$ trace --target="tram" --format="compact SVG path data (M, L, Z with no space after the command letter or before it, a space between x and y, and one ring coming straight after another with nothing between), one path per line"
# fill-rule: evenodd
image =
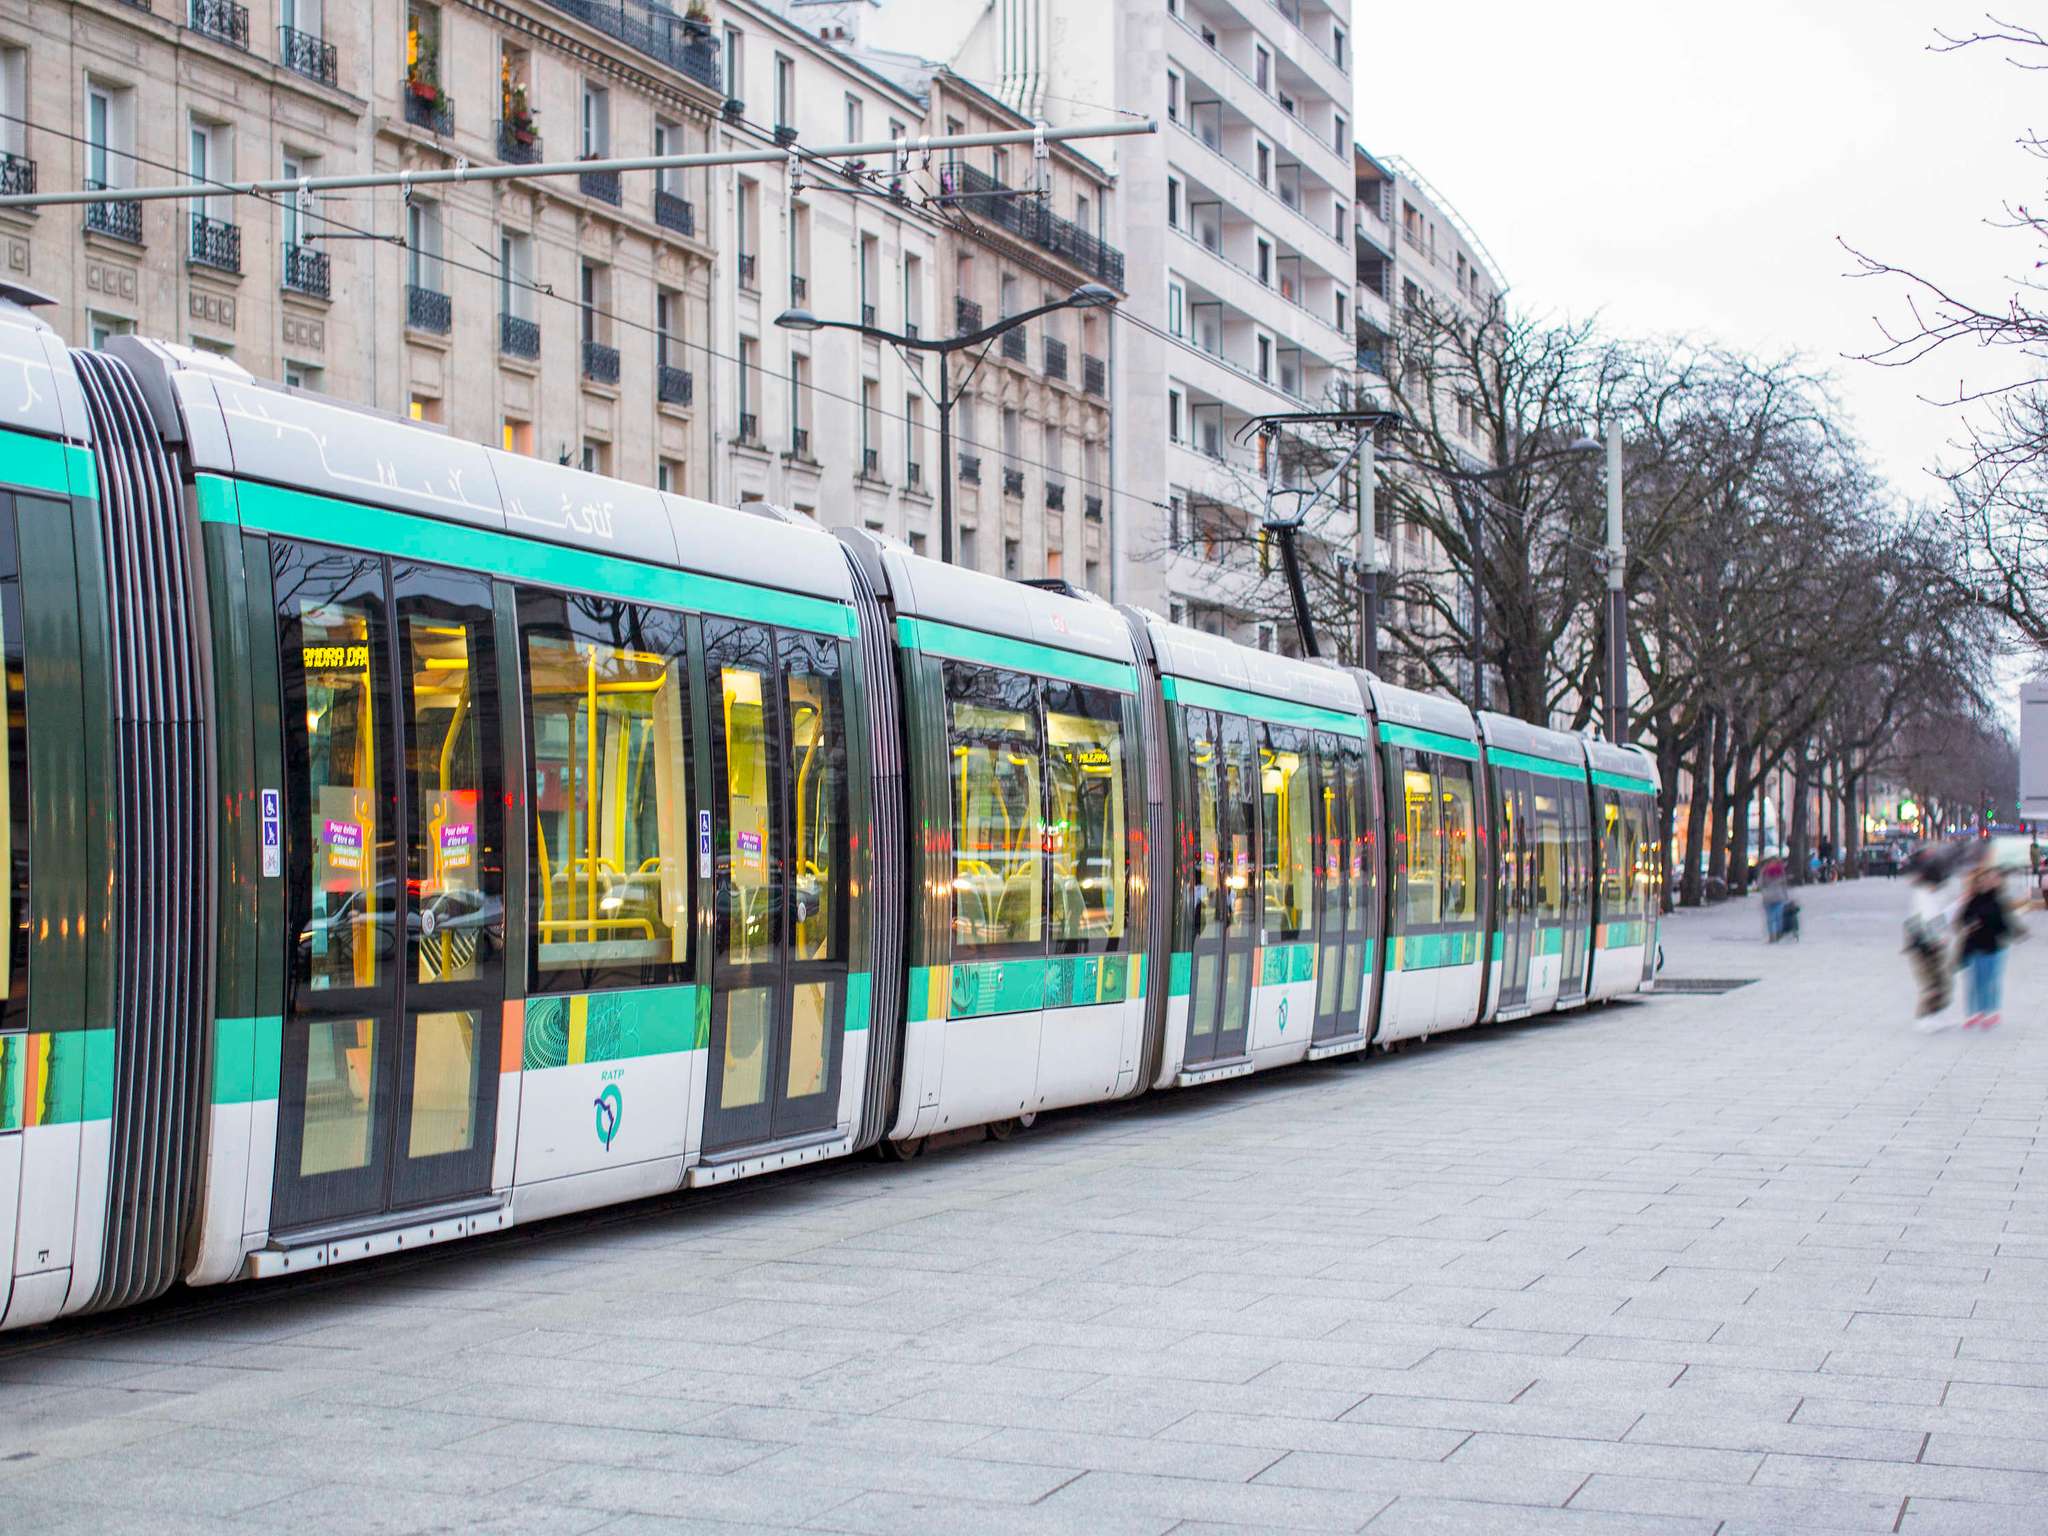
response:
M489 449L256 380L227 360L133 337L75 352L33 314L34 295L0 289L0 843L6 877L0 999L0 1327L134 1303L169 1287L293 1273L601 1205L984 1126L1005 1135L1044 1111L1164 1091L1648 989L1657 948L1656 769L1647 754L1535 728L1329 666L1272 656L1083 596L959 570L872 535L692 501Z

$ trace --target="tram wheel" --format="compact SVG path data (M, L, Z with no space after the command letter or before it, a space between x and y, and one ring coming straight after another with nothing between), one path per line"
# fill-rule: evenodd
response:
M885 1139L880 1145L880 1152L885 1160L904 1163L914 1160L924 1152L927 1142L926 1137L917 1137L904 1140Z

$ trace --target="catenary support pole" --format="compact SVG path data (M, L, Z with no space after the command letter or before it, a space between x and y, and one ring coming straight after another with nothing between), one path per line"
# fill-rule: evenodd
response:
M1625 578L1625 551L1623 513L1623 445L1621 425L1611 423L1606 434L1607 592L1607 738L1616 744L1627 744L1629 732Z
M1368 427L1359 448L1357 492L1359 580L1359 664L1365 670L1376 674L1379 666L1378 630L1379 624L1379 575L1376 528L1376 450Z

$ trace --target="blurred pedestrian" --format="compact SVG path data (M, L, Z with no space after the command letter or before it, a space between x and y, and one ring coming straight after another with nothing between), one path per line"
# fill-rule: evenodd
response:
M1788 873L1786 863L1782 856L1773 854L1766 857L1760 869L1760 888L1764 909L1767 941L1774 943L1783 935L1785 910L1789 900Z
M1940 860L1918 854L1909 862L1910 906L1905 925L1905 945L1919 983L1918 1028L1928 1033L1950 1026L1957 1021L1943 1016L1954 992L1949 959L1949 932L1955 903Z
M1993 1028L1999 1023L2005 948L2023 933L2011 915L2004 892L2002 877L1994 862L1984 861L1971 870L1968 876L1968 894L1960 910L1958 964L1967 973L1969 1014L1963 1027Z

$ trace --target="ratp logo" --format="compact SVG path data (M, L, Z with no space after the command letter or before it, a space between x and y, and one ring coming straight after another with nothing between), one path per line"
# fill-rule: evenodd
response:
M623 1108L621 1091L615 1082L605 1086L600 1094L594 1101L596 1134L608 1152L618 1132L622 1119Z

